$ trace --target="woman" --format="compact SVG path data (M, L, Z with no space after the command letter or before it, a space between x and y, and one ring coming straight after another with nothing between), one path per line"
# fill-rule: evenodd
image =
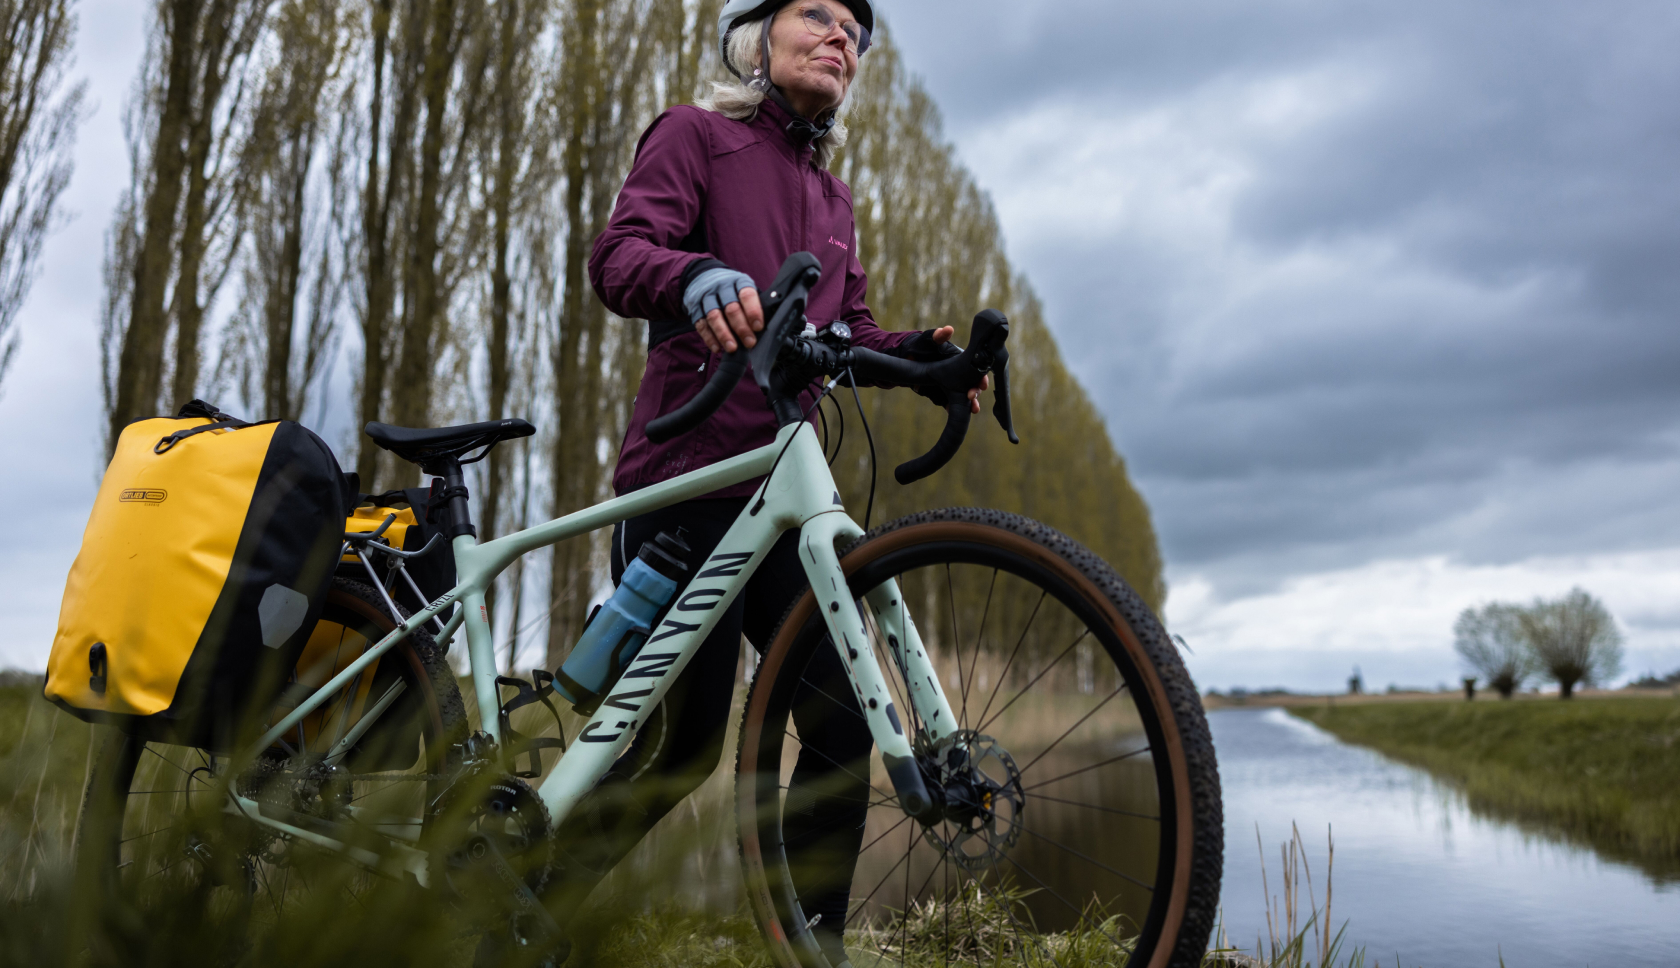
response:
M725 352L753 346L764 322L754 280L769 281L789 254L802 249L818 255L824 271L808 302L807 317L821 328L838 319L850 326L852 344L911 358L933 359L950 352L951 328L894 334L879 329L869 313L848 188L823 167L847 135L838 114L868 43L874 15L866 0L730 0L719 19L723 62L741 82L716 85L709 103L671 108L647 128L607 229L597 238L589 265L591 281L606 306L620 316L649 319L649 358L613 481L616 493L625 494L771 442L778 428L760 390L746 378L712 417L690 433L657 445L644 434L648 422L693 397ZM710 774L719 762L741 635L763 650L782 616L806 585L791 532L783 536L667 695L660 711L558 833L565 884L553 906L563 916L665 814ZM790 855L802 854L800 896L833 965L846 962L840 938L868 801L867 759L872 745L835 655L825 649L826 666L809 677L815 685L795 718L805 745L793 779L786 832ZM697 562L708 556L761 482L754 480L624 522L613 534L612 563L615 582L644 541L680 526Z

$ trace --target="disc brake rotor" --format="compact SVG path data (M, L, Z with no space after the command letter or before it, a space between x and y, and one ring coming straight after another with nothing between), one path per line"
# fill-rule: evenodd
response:
M979 871L995 866L1020 839L1020 822L1025 800L1021 785L1021 773L1012 756L993 738L971 730L961 730L927 749L920 758L928 780L941 796L943 822L924 826L924 839L967 871Z

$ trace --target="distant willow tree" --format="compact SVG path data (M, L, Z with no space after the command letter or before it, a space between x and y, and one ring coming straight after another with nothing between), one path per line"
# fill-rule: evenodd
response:
M1482 676L1503 699L1509 699L1539 667L1526 637L1522 620L1523 608L1511 604L1494 602L1475 608L1465 608L1454 623L1455 649L1468 667Z
M1595 685L1607 682L1620 673L1623 659L1621 634L1607 608L1591 594L1578 587L1558 599L1539 599L1519 613L1522 629L1538 663L1559 686L1561 699L1570 699L1577 684Z
M13 326L36 275L42 244L60 214L58 203L72 171L71 151L84 97L85 83L65 86L65 76L71 62L74 21L71 0L0 0L0 381L4 380L19 343Z

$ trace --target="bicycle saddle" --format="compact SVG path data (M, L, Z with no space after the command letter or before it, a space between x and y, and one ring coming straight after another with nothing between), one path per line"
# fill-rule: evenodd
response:
M487 448L501 441L532 436L536 428L524 419L514 418L439 428L407 428L369 421L363 431L380 447L405 460L422 465L440 459L459 459L468 452L481 447ZM479 455L462 463L469 463L483 457Z

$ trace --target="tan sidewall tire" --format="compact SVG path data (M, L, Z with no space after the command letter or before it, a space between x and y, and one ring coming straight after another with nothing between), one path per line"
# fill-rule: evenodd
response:
M1197 804L1191 785L1191 769L1171 692L1160 671L1163 664L1175 665L1181 692L1189 680L1174 652L1164 663L1153 656L1110 596L1062 550L1001 524L1016 522L1055 537L1105 570L1113 582L1124 585L1108 566L1070 539L1035 522L1002 512L949 509L916 515L881 527L850 547L840 561L848 579L881 557L921 545L952 542L990 547L1018 555L1062 581L1108 622L1153 705L1167 757L1173 801L1173 873L1167 908L1161 920L1159 938L1173 943L1157 943L1147 965L1156 968L1185 963L1189 956L1180 942L1190 902L1196 864ZM742 862L750 903L776 962L788 968L800 968L803 964L781 924L770 890L759 832L758 792L747 771L759 747L775 681L807 622L818 612L815 597L807 592L790 608L760 663L742 715L736 789ZM1135 606L1163 640L1166 636L1139 600ZM1217 903L1218 863L1213 867L1212 903ZM1217 775L1212 799L1217 803Z

